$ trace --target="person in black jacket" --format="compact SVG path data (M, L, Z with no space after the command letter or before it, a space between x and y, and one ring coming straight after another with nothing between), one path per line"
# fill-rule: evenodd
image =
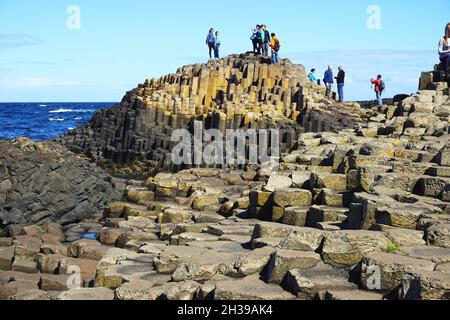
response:
M237 86L242 82L238 80L237 73L237 69L232 69L230 78L226 79L228 83L227 92L227 97L230 93L230 89L233 85L236 86Z
M339 71L337 77L335 78L337 82L338 92L339 98L339 102L343 103L344 101L344 94L345 76L345 71L344 71L342 66L339 66L338 69Z
M267 26L263 24L262 29L264 33L263 51L263 55L268 56L269 56L269 45L271 41L271 35L269 31L267 30Z

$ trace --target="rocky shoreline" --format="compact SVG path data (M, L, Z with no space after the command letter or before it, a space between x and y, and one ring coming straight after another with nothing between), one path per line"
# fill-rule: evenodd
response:
M230 300L237 299L260 300L450 300L450 104L448 82L433 82L433 73L423 73L418 93L382 107L362 107L356 103L341 104L324 98L324 89L307 82L304 68L285 60L275 67L250 55L235 55L209 64L182 67L176 74L151 80L129 92L117 107L98 112L87 127L79 128L51 143L37 144L24 140L0 144L0 159L7 164L0 167L0 211L0 218L4 226L0 240L0 299L23 300ZM186 127L195 120L218 129L283 127L282 155L278 173L268 163L245 167L201 168L179 168L171 166L166 159L171 150L170 135L175 128ZM228 89L225 81L232 67L237 68L242 84ZM101 169L60 146L56 142L79 154L85 154L118 178L111 178ZM53 197L44 204L49 211L45 213L34 204L44 189ZM67 203L57 195L88 204L80 209L56 205ZM53 176L52 172L61 173L65 180Z

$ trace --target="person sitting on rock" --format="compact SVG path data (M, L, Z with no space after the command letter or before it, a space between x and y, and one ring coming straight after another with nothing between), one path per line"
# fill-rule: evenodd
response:
M232 69L231 71L231 75L229 79L226 79L228 84L227 91L227 96L229 96L231 87L234 85L234 86L238 86L241 82L240 80L239 82L237 75L237 71L236 69Z
M215 39L214 28L211 28L209 31L209 32L206 39L206 43L209 49L209 54L211 60L212 58L212 52L213 52L216 40Z
M219 31L216 31L215 35L214 52L214 56L216 59L220 59L220 56L219 51L221 43L219 37Z
M277 64L279 63L279 57L278 53L281 47L281 44L275 33L272 33L271 35L271 39L270 46L272 50L272 63Z
M317 77L316 73L316 69L313 68L308 76L309 80L313 83L319 85L320 85L320 81Z
M375 88L374 89L376 94L377 102L378 100L378 105L381 106L383 105L382 94L384 90L384 83L382 79L382 75L378 75L376 80L375 81L372 77L371 82L373 84L375 84Z
M447 72L449 71L450 63L450 39L449 41L450 35L450 23L448 23L445 28L445 32L444 37L440 39L439 46L439 53L440 61L444 64L445 68L446 73Z
M324 75L324 79L323 80L326 87L326 97L329 99L331 96L332 90L332 86L334 82L333 71L332 72L333 68L332 65L329 65L327 70Z
M237 73L236 69L232 69L231 71L231 75L229 79L227 79L228 85L232 85L232 84L236 85L236 86L240 84L240 82L237 77Z

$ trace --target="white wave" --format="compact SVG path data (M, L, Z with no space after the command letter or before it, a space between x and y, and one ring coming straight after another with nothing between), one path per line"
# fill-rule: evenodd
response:
M70 131L74 129L75 128L69 127L68 130Z
M52 122L61 122L65 121L65 118L49 118L49 121Z
M41 104L41 105L38 106L40 107L45 107L49 106L45 104Z
M81 110L69 109L59 108L61 109L49 111L49 113L53 114L58 113L91 113L96 111L91 109Z
M83 119L81 117L77 117L73 119L76 120L78 121Z

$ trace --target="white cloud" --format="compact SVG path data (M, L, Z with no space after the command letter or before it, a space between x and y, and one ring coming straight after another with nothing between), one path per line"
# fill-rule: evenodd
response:
M19 33L15 34L0 34L0 49L18 48L27 46L31 46L40 44L42 41L41 39L33 35L27 34L22 34Z

